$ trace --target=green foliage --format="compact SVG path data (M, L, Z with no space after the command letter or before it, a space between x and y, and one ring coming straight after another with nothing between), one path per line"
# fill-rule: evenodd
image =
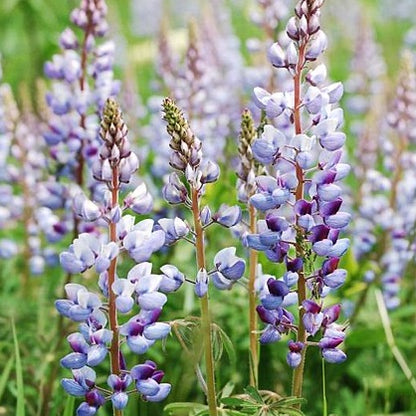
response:
M65 341L55 356L52 352L57 340L57 316L52 302L61 295L64 275L60 268L50 269L42 278L32 278L28 296L23 296L20 284L23 268L21 262L0 260L0 414L23 416L39 415L39 389L47 378L52 364L69 351ZM261 347L260 388L273 389L276 393L246 387L245 394L238 395L248 383L249 350L247 335L247 291L241 286L231 292L211 293L215 358L218 371L218 387L224 386L220 400L220 415L234 416L261 415L303 415L297 408L301 399L285 397L290 388L291 374L285 362L286 342ZM393 359L387 345L371 290L366 303L348 334L346 344L348 359L343 365L326 365L327 393L329 414L336 416L379 415L408 416L416 414L416 400L405 378ZM0 5L0 36L4 78L17 91L22 83L29 85L33 93L34 79L42 75L42 66L57 50L59 33L69 24L69 12L79 1L33 0L1 0ZM170 296L162 317L173 320L173 335L163 346L153 348L146 357L135 359L134 365L147 358L157 360L174 390L168 400L177 400L164 406L164 416L202 416L208 414L204 396L195 375L201 367L201 338L199 334L199 318L192 317L198 310L192 286ZM416 368L416 339L415 264L407 273L405 300L406 304L390 315L397 344L407 358L410 368ZM395 76L400 43L411 22L386 21L380 16L379 1L365 0L369 15L375 23L377 38L382 44L390 75ZM322 415L321 356L311 348L308 352L304 392L307 400L302 407L308 416ZM330 45L329 58L331 79L346 80L353 46L345 33L341 33ZM235 175L230 164L223 168L218 187L208 187L205 197L216 207L235 198ZM240 39L245 60L251 60L243 43L261 32L251 24L248 11L249 0L241 11L236 2L230 1L234 26ZM193 248L182 242L156 261L159 265L170 261L192 278L195 269ZM351 251L343 258L342 267L348 270L350 279L342 293L347 298L357 299L364 289L361 277L363 263L357 263ZM79 401L65 394L56 380L54 386L53 414L72 416ZM155 74L152 62L142 62L135 73L139 82L140 91L145 99L153 93L150 81ZM209 230L207 234L208 246L207 260L211 264L215 251L235 242L230 235ZM162 405L143 403L133 398L125 416L162 414ZM129 1L110 1L111 20L123 22L130 18ZM120 29L127 40L126 47L138 51L152 40L135 38L130 32L128 24L121 24ZM268 263L263 272L280 277L283 270L281 266ZM87 277L78 280L92 289L95 282ZM350 151L354 150L356 137L349 132ZM233 157L232 141L230 137L227 152ZM112 414L107 407L99 411L103 416ZM59 368L57 378L69 374ZM122 265L123 277L131 264ZM360 178L349 178L350 183L358 182ZM17 238L24 238L22 228ZM10 331L10 317L15 320ZM244 254L244 248L238 247L239 253ZM66 332L76 328L73 324Z
M233 411L237 410L236 415L270 416L301 416L305 414L297 408L305 401L303 399L292 397L281 398L280 396L273 392L267 391L259 391L249 385L245 390L246 394L233 397L226 397L221 399L221 402Z

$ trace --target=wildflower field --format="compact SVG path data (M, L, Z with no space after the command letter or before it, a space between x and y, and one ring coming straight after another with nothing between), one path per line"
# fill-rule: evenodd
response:
M382 416L416 416L416 1L405 0L1 0L0 13L0 416Z

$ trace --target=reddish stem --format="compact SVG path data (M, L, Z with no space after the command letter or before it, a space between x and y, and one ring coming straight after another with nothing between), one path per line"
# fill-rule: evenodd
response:
M300 306L299 311L299 322L297 336L297 341L302 342L305 346L302 351L300 365L295 369L293 374L292 395L298 397L302 397L303 376L305 363L306 347L307 334L303 322L304 310L301 305L306 298L306 283L304 269L303 267L298 273L299 277L297 289L298 293L298 302ZM296 134L302 134L301 115L300 108L302 103L301 98L301 83L302 72L305 62L305 52L307 41L306 39L299 47L298 61L296 66L294 78L294 111L293 115ZM296 201L304 198L304 183L305 181L303 169L296 162L296 175L298 183L295 193ZM304 252L302 247L297 240L304 240L304 233L297 229L296 256L304 259Z
M108 273L108 282L109 304L109 319L110 327L113 333L110 349L111 365L111 373L120 376L120 352L119 333L117 317L116 300L116 295L112 288L112 286L115 280L117 264L117 256L111 261ZM118 166L114 166L112 173L112 186L111 190L112 200L112 206L114 209L118 204L119 190L119 170ZM111 221L109 225L109 241L117 243L116 222ZM120 416L123 414L121 410L114 409L114 416Z

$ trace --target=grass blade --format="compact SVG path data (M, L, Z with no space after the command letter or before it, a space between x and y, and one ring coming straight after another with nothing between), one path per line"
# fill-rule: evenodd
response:
M74 396L70 396L68 395L67 397L63 416L73 416L74 412L75 398Z
M23 373L21 360L20 355L18 342L14 320L12 320L12 327L14 343L15 351L16 375L17 395L16 412L16 416L25 416L25 405L24 392Z
M14 361L14 356L12 355L7 362L0 378L0 402L1 400L3 395L8 381L10 373L13 367Z

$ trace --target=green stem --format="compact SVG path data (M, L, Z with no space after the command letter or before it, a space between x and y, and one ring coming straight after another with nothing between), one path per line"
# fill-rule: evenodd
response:
M214 360L212 346L211 321L209 305L208 293L200 299L201 305L201 328L202 332L206 369L207 398L210 416L217 416L217 409L215 383ZM192 212L193 216L196 245L196 257L198 270L205 269L205 258L204 235L204 231L201 224L199 209L199 193L197 189L192 188Z
M322 357L322 385L323 403L323 416L327 416L328 414L327 406L326 387L326 382L325 365L325 361Z
M256 272L258 259L258 255L257 251L250 249L249 254L249 282L248 286L249 290L249 329L250 351L250 358L249 362L250 372L250 385L254 387L258 387L258 365L259 361L258 350L258 343L256 331L257 331L256 297L255 286ZM256 210L251 204L249 208L250 232L254 234L257 226L256 221Z

